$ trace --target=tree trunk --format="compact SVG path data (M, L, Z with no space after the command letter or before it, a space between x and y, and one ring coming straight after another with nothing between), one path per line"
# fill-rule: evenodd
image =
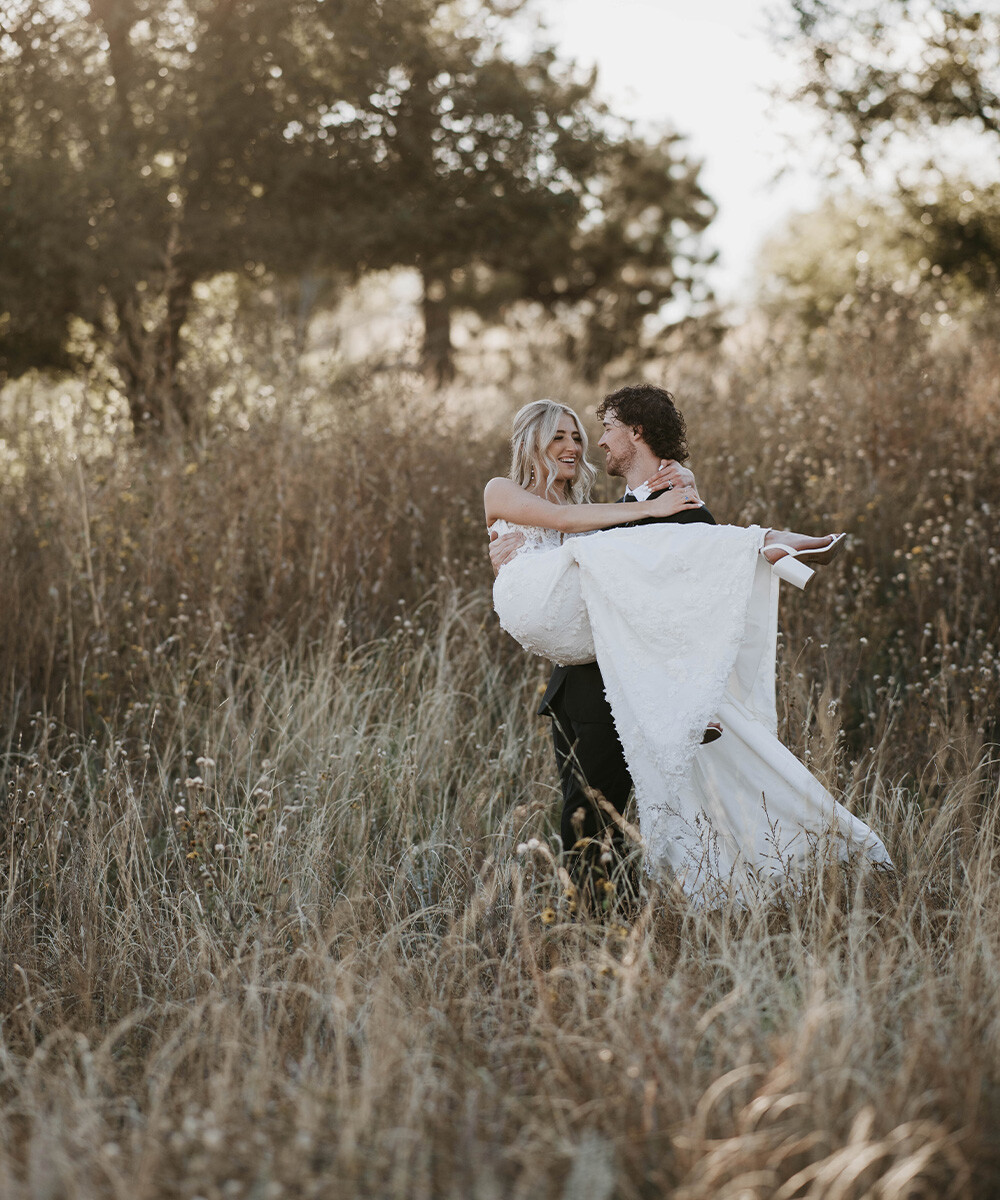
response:
M152 330L146 329L140 307L132 296L115 303L117 329L112 337L113 357L125 390L133 431L138 437L185 431L190 428L192 420L190 401L178 382L177 373L182 354L180 331L189 313L193 284L186 276L174 275L168 282L166 294L166 313L162 322Z
M424 272L422 308L424 328L422 363L424 372L436 387L441 387L456 378L451 337L451 305L446 285L440 278Z
M175 226L166 255L166 316L159 332L157 351L155 358L155 389L162 398L163 412L187 430L191 423L190 399L178 384L177 371L182 355L181 330L188 317L192 295L193 281L185 268L177 263L179 240L179 232Z
M139 146L139 134L129 94L133 81L135 61L135 52L131 42L131 32L140 17L134 4L120 0L90 0L90 18L101 28L107 40L108 59L114 83L114 94L119 117L121 139L128 158L133 159Z
M134 433L138 436L189 428L191 417L189 401L177 384L177 369L182 355L180 331L187 318L192 295L193 279L183 262L180 222L173 222L163 256L162 294L166 310L163 319L154 329L148 329L148 314L134 292L127 290L113 297L117 327L111 339L114 359L125 388ZM141 14L133 0L90 0L90 14L107 37L109 61L114 81L121 145L129 162L135 159L139 148L139 129L130 98L135 70L135 52L129 37Z

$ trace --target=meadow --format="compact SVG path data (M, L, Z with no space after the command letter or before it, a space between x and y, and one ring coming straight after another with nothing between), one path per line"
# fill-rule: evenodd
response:
M202 368L215 410L190 443L132 443L85 380L63 390L25 380L4 396L0 525L0 756L4 802L0 936L0 1195L10 1200L333 1197L769 1200L995 1196L1000 1188L1000 898L997 747L1000 692L1000 350L990 329L930 330L878 299L805 341L762 324L644 370L671 387L688 419L694 470L718 519L851 532L851 550L803 593L783 596L778 698L784 738L835 793L880 830L899 869L895 882L834 868L765 907L709 913L649 880L638 909L582 919L556 859L557 784L546 728L532 713L547 670L503 636L492 615L481 484L506 468L505 428L519 403L548 394L591 412L600 396L543 350L436 395L403 369L297 373L265 354Z

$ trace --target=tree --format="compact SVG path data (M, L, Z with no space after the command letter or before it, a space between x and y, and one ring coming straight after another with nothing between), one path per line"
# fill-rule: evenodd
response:
M989 319L996 282L995 258L989 253L990 224L982 220L982 211L995 212L1000 201L996 188L977 194L959 184L941 188L933 205L925 195L919 203L900 195L867 196L847 191L826 199L816 210L791 216L784 230L767 240L757 261L758 299L762 311L808 341L814 332L859 317L868 323L896 321L952 330L956 321ZM962 229L961 241L952 240L951 229ZM977 256L969 251L978 241L982 248Z
M592 98L593 81L560 77L551 51L534 54L525 63L509 60L485 31L467 28L443 33L431 20L398 45L402 53L386 74L394 83L383 103L393 117L385 132L381 165L388 201L369 235L373 265L416 267L423 281L424 361L428 373L440 383L453 375L450 328L453 309L464 306L488 313L501 297L535 298L565 266L572 237L583 216L586 181L594 172L605 142L599 123L601 111Z
M626 122L615 119L596 97L596 76L581 77L561 67L553 49L544 47L519 62L506 55L496 26L455 3L426 0L425 21L413 23L411 0L381 12L383 92L376 98L382 114L380 159L392 201L370 231L372 264L415 266L423 280L424 364L439 383L453 374L450 328L454 310L466 308L491 317L516 300L537 301L550 311L575 310L583 330L579 357L590 374L641 337L645 319L682 291L697 291L703 257L696 240L715 212L697 181L698 167L685 160L675 134L647 144ZM373 129L373 115L356 112L356 122Z
M561 67L551 47L516 62L505 53L494 26L449 4L428 0L427 20L415 25L408 5L382 9L384 92L376 98L383 114L381 161L392 201L369 230L373 265L415 267L423 277L424 363L431 377L443 382L453 374L450 328L454 310L469 309L489 318L516 300L535 300L549 309L587 308L585 358L609 357L600 341L620 352L641 326L641 320L684 286L685 271L674 268L681 221L690 232L705 226L712 207L693 179L697 172L677 153L675 137L649 147L597 100L594 76L581 77ZM372 113L355 113L354 120L373 129Z
M555 295L559 308L577 309L582 330L577 354L585 377L592 380L615 357L627 351L636 352L667 303L682 295L699 304L712 298L701 269L715 258L702 252L699 237L715 216L715 206L698 182L700 165L689 161L681 149L681 137L672 133L652 143L630 133L604 151L598 176L589 182L587 218L573 238L572 257L565 285Z
M589 328L610 347L627 345L646 314L691 282L677 255L710 217L710 206L671 138L648 147L595 100L595 79L561 67L550 48L516 60L502 48L502 21L523 2L440 0L11 0L0 27L0 219L7 252L0 274L0 377L35 367L66 368L88 358L110 363L137 430L191 424L197 407L184 382L184 332L198 282L224 272L306 278L402 265L417 268L424 282L425 364L439 382L451 376L450 314L460 305L494 313L515 298L589 306Z
M1000 182L985 186L970 181L942 176L918 188L900 186L899 195L910 224L915 231L914 241L920 248L919 265L924 275L939 278L980 297L996 298L1000 281Z
M802 56L804 79L792 97L815 108L823 117L835 145L846 147L865 173L884 160L888 143L915 146L919 157L897 181L896 195L921 274L928 279L960 280L984 296L996 291L1000 252L1000 178L996 178L1000 133L1000 12L986 12L960 0L877 0L861 7L846 0L791 0L791 12L783 36ZM995 178L974 180L953 177L954 168L943 165L944 135L961 128L981 137L985 151L980 161Z
M805 78L793 98L811 104L823 115L836 144L844 144L864 167L896 135L924 136L929 130L965 125L1000 142L1000 12L989 13L962 0L876 0L863 6L850 0L791 0L789 18L778 34L801 56Z
M115 369L136 429L191 421L193 407L180 378L183 332L196 282L226 270L257 274L269 259L289 271L318 254L334 259L349 241L329 218L331 189L324 189L325 219L320 228L309 228L310 194L297 186L309 170L312 146L297 137L304 112L319 120L318 98L341 89L348 94L363 92L365 68L332 33L320 0L180 0L170 5L147 0L22 1L7 6L0 38L0 141L5 169L0 179L5 260L0 275L0 374L71 365L67 325L73 316L86 322Z
M836 315L852 310L858 297L883 292L888 297L909 297L919 289L924 272L921 268L923 225L911 221L898 201L878 203L858 195L847 193L826 199L817 210L793 215L783 231L770 238L761 249L757 265L761 307L771 318L792 316L806 335L827 325Z

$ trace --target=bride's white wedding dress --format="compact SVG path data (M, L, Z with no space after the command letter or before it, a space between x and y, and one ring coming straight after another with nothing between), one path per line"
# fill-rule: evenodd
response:
M766 531L759 527L663 524L609 530L563 539L557 532L496 521L490 532L522 532L527 540L515 558L501 568L494 585L494 605L502 626L526 649L562 665L597 661L633 782L648 868L674 874L687 892L704 896L717 886L745 897L795 875L818 853L833 851L841 860L860 851L874 862L892 864L877 834L842 807L778 739L774 681L779 583L761 552ZM712 744L700 744L710 720L721 721L725 734Z

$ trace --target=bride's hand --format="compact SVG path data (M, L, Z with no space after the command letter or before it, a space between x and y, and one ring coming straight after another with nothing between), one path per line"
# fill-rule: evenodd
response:
M680 511L702 507L701 502L694 488L688 487L671 489L646 502L650 507L650 515L658 517L671 516Z
M657 472L649 478L646 482L652 492L673 488L690 488L700 499L694 474L687 468L682 466L675 460L661 460Z

